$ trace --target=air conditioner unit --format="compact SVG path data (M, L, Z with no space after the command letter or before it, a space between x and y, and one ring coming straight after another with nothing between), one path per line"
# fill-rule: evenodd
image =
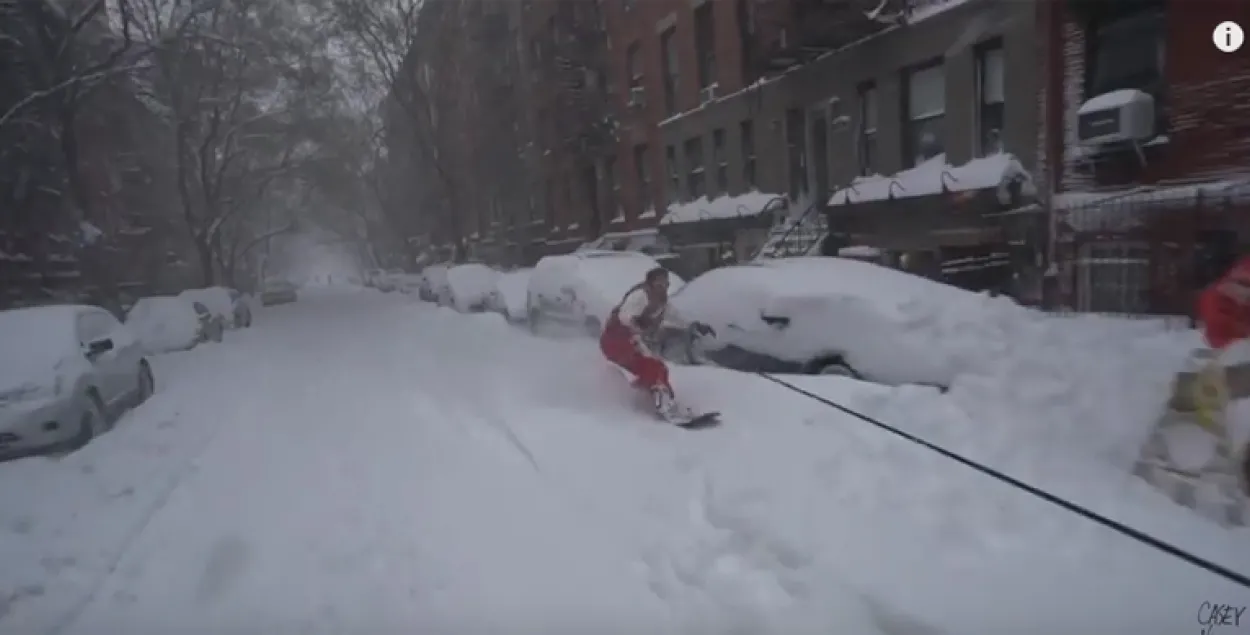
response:
M702 103L710 101L716 98L718 85L716 84L711 84L711 85L701 88L699 94L700 102Z
M1078 109L1078 139L1083 146L1098 146L1122 143L1139 143L1154 138L1156 121L1154 97L1144 92L1131 89L1123 89L1099 95L1087 101Z
M642 107L645 103L645 90L643 86L630 87L630 91L628 103L630 107Z

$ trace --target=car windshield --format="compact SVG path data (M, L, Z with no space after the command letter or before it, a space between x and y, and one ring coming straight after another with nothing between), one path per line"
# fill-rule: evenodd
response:
M28 376L49 368L74 349L75 341L73 334L73 314L68 310L20 310L0 311L0 385L11 385L13 380L22 381Z

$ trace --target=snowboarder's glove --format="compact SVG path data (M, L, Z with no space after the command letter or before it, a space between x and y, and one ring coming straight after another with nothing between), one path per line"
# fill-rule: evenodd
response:
M695 334L701 336L709 336L716 337L716 332L712 327L704 323L695 321L690 326L690 330Z

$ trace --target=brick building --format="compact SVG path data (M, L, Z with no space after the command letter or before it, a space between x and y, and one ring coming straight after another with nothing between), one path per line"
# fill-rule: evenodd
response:
M1039 19L1044 38L1044 84L1039 153L1042 179L1053 194L1057 296L1062 305L1078 310L1135 313L1189 314L1193 289L1204 283L1219 252L1250 244L1250 112L1244 105L1250 90L1250 50L1222 54L1211 43L1215 25L1227 20L1250 24L1250 4L1239 0L1209 0L1196 7L1178 0L1148 0L1113 3L1075 0L1040 4Z
M985 195L951 199L943 189L882 196L882 200L865 200L857 189L841 190L865 176L881 174L878 181L905 183L904 172L924 162L943 164L933 173L950 172L975 159L1007 151L1014 160L998 161L1026 180L1035 158L1037 97L1035 7L1030 3L983 0L892 0L888 2L796 0L638 3L612 35L619 68L645 100L625 117L620 163L645 155L652 170L649 198L668 212L659 224L693 271L717 264L728 251L742 259L762 250L780 255L813 251L832 223L841 240L902 253L922 252L936 262L969 245L990 251L1008 242L1008 232L994 214L1029 202L1013 194L1009 204L998 203L997 182L984 184ZM640 53L643 71L628 62L635 46ZM625 192L637 213L644 210L635 192ZM802 230L790 229L799 217Z
M525 149L532 187L528 203L534 212L533 226L546 229L545 239L536 231L531 239L536 255L567 252L598 236L615 216L618 207L614 189L602 171L616 151L616 114L607 77L608 49L605 24L599 3L574 0L530 0L520 3L520 36L525 59L524 73L526 112L534 142Z

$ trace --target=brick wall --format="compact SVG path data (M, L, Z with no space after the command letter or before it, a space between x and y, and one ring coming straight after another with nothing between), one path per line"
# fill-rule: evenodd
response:
M1214 48L1210 37L1216 25L1227 19L1250 25L1250 4L1241 0L1212 0L1203 3L1201 12L1181 0L1171 0L1168 10L1165 67L1168 89L1165 107L1169 126L1167 143L1148 151L1148 165L1143 169L1082 169L1082 162L1075 158L1077 109L1088 96L1083 93L1086 56L1085 26L1062 3L1054 2L1042 10L1058 11L1058 18L1049 24L1049 46L1056 47L1059 54L1043 56L1062 64L1062 74L1049 74L1048 91L1059 91L1063 99L1044 102L1049 109L1061 108L1061 115L1042 118L1061 130L1043 130L1042 149L1059 149L1065 152L1047 152L1043 157L1048 171L1056 176L1054 183L1059 191L1079 191L1097 186L1139 182L1145 183L1184 178L1213 178L1250 169L1250 47L1229 55Z

